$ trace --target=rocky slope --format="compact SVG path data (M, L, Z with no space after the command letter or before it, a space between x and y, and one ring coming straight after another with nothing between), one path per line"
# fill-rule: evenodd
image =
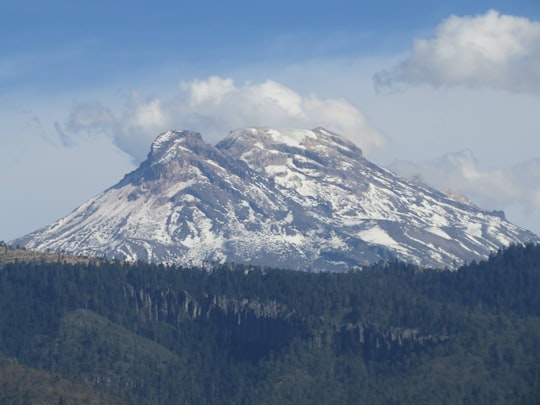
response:
M513 243L539 242L539 237L508 222L500 212L489 212L424 186L412 183L366 160L360 149L344 138L321 128L310 130L277 130L265 128L247 128L234 131L215 146L205 143L199 133L188 131L168 131L158 136L152 145L147 160L118 183L51 225L12 242L28 248L167 263L203 265L209 262L239 262L297 269L341 271L376 261L396 258L423 266L454 267L469 260L485 258L490 252Z

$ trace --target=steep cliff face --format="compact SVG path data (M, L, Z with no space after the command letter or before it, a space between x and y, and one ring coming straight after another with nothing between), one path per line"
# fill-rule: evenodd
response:
M349 351L360 352L367 361L379 361L398 357L411 352L419 352L428 348L444 342L450 338L444 335L438 335L426 334L417 329L413 329L400 327L389 327L385 328L368 322L358 322L356 323L346 323L338 327L336 335L336 339L342 350Z
M420 330L400 327L385 327L369 322L360 321L352 323L345 320L313 319L305 314L299 315L277 300L264 301L254 298L235 298L222 295L209 296L205 293L204 298L197 300L188 292L184 290L177 293L168 288L156 290L137 289L129 284L123 287L124 299L137 315L139 320L148 323L168 323L182 328L186 323L195 322L215 331L217 340L221 346L230 350L231 354L239 359L257 359L288 346L296 338L311 340L316 345L331 342L340 350L346 352L351 351L360 353L369 361L380 361L413 351L418 352L446 341L448 336L426 334ZM310 328L314 324L318 325L316 329Z
M33 249L55 251L175 264L196 264L234 262L306 270L342 271L374 262L396 258L422 266L439 267L454 267L466 261L485 258L493 251L510 244L540 241L537 236L506 221L500 213L485 211L465 201L453 199L435 190L408 181L368 161L354 144L338 135L321 128L310 130L277 130L266 128L247 128L234 131L215 146L205 143L199 133L188 131L169 131L158 136L152 145L147 160L118 183L53 224L12 242Z
M241 299L220 295L210 296L206 294L202 300L196 300L187 290L176 294L172 289L154 290L137 289L131 285L123 286L124 298L130 307L134 309L140 320L147 322L164 322L182 327L185 322L197 322L207 325L217 332L216 338L221 345L228 348L235 357L249 359L256 359L287 346L296 337L306 338L310 336L305 321L284 305L276 300L266 301L245 298Z

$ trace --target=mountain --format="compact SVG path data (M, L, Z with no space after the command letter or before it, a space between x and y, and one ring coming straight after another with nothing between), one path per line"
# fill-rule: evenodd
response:
M307 270L341 271L381 260L398 259L422 266L439 267L455 267L461 263L484 258L497 249L515 243L540 242L539 237L508 222L502 213L485 211L466 201L454 199L429 187L408 181L368 161L357 146L340 136L322 128L310 130L278 130L266 128L247 128L233 131L215 146L205 143L199 133L190 131L168 131L156 137L146 160L118 183L52 224L12 242L31 249L169 263L203 265L210 262L235 262Z

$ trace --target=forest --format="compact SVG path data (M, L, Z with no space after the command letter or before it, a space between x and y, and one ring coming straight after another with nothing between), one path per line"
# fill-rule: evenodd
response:
M469 263L455 271L424 269L398 261L382 262L348 273L312 273L232 264L217 264L207 269L92 259L68 260L58 253L39 260L17 259L0 262L0 404L473 404L540 404L540 245L513 245L490 256L488 260Z

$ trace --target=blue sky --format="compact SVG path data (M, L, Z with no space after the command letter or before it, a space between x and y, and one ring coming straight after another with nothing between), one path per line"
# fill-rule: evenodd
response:
M207 141L214 143L238 126L326 126L357 142L369 159L408 176L417 175L438 188L462 194L486 209L504 209L511 221L540 233L540 30L540 6L537 0L499 1L408 2L386 1L371 2L340 0L322 3L303 1L91 1L22 1L0 3L0 170L9 174L1 201L0 240L10 240L54 221L118 180L142 160L156 135L171 127L199 130Z
M27 86L44 92L106 84L119 80L126 75L136 77L167 64L203 74L216 74L215 68L233 72L238 64L269 63L279 65L317 58L372 56L393 54L406 51L415 36L429 35L441 21L452 14L463 15L481 14L492 8L503 14L518 15L538 19L540 5L534 0L510 1L454 1L450 2L410 1L405 8L396 1L367 2L348 0L336 0L331 2L285 1L134 1L23 1L0 4L0 46L7 65L12 64L13 70L2 85L12 90Z

